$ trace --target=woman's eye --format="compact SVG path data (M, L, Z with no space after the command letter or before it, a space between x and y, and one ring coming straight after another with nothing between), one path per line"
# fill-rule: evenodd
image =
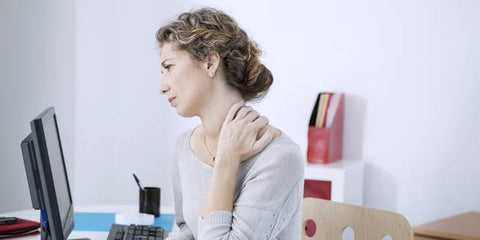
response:
M167 72L171 72L170 71L172 65L168 65L164 66L164 68L166 71ZM161 74L164 74L165 72L164 70L161 70Z

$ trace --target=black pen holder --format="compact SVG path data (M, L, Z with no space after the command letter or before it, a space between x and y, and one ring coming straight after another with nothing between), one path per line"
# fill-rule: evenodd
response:
M145 213L154 215L155 217L159 217L160 215L160 211L161 189L157 187L143 187L145 188L139 190L139 212L141 213Z

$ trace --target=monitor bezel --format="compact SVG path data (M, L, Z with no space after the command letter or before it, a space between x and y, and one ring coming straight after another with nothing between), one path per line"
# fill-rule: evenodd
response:
M65 161L57 122L54 108L50 107L43 112L30 122L35 152L40 180L41 190L44 205L47 216L49 234L52 239L61 240L67 239L74 227L73 204ZM61 159L70 201L70 206L67 212L65 223L61 223L61 219L53 176L45 138L44 125L47 121L54 121L55 129L57 134Z

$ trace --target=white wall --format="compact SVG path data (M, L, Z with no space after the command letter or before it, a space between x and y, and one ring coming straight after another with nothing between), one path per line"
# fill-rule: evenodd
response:
M76 200L77 204L114 203L129 203L133 204L138 202L138 189L131 173L136 173L144 185L160 186L162 190L162 206L172 206L170 180L171 156L171 148L174 137L185 127L178 123L187 123L188 121L179 121L175 114L163 104L165 100L158 95L160 69L159 49L155 40L155 32L167 15L171 15L170 10L162 7L165 3L149 1L141 4L131 1L111 1L77 1L77 42L76 123L76 163L75 174L77 182L75 186Z
M74 50L75 42L74 29L75 11L73 2L67 1L53 1L1 0L0 5L0 114L1 121L0 128L0 213L20 209L31 208L31 204L20 146L20 142L30 133L30 121L49 106L55 106L68 171L73 173L74 117ZM74 181L71 174L69 180Z
M366 163L364 199L365 205L400 212L414 225L468 210L480 210L479 168L480 149L474 144L480 141L480 108L480 68L480 1L380 1L322 1L268 2L246 1L239 2L155 1L84 1L76 1L76 12L75 103L75 141L74 196L76 204L123 203L136 205L138 194L131 173L137 173L145 185L161 186L163 191L162 205L172 206L170 171L173 140L181 132L196 125L199 119L182 119L170 108L166 99L157 93L160 82L158 49L154 37L158 27L178 14L195 6L213 5L230 13L267 52L263 60L275 75L275 82L268 96L254 107L270 118L271 122L296 140L305 152L308 120L316 94L320 91L341 91L346 92L345 157L363 159Z

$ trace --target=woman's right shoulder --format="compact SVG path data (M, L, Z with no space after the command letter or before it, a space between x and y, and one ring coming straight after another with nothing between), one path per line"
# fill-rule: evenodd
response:
M175 151L180 151L185 150L184 147L188 145L187 144L192 134L197 127L194 127L183 132L177 136L175 141L174 146Z

